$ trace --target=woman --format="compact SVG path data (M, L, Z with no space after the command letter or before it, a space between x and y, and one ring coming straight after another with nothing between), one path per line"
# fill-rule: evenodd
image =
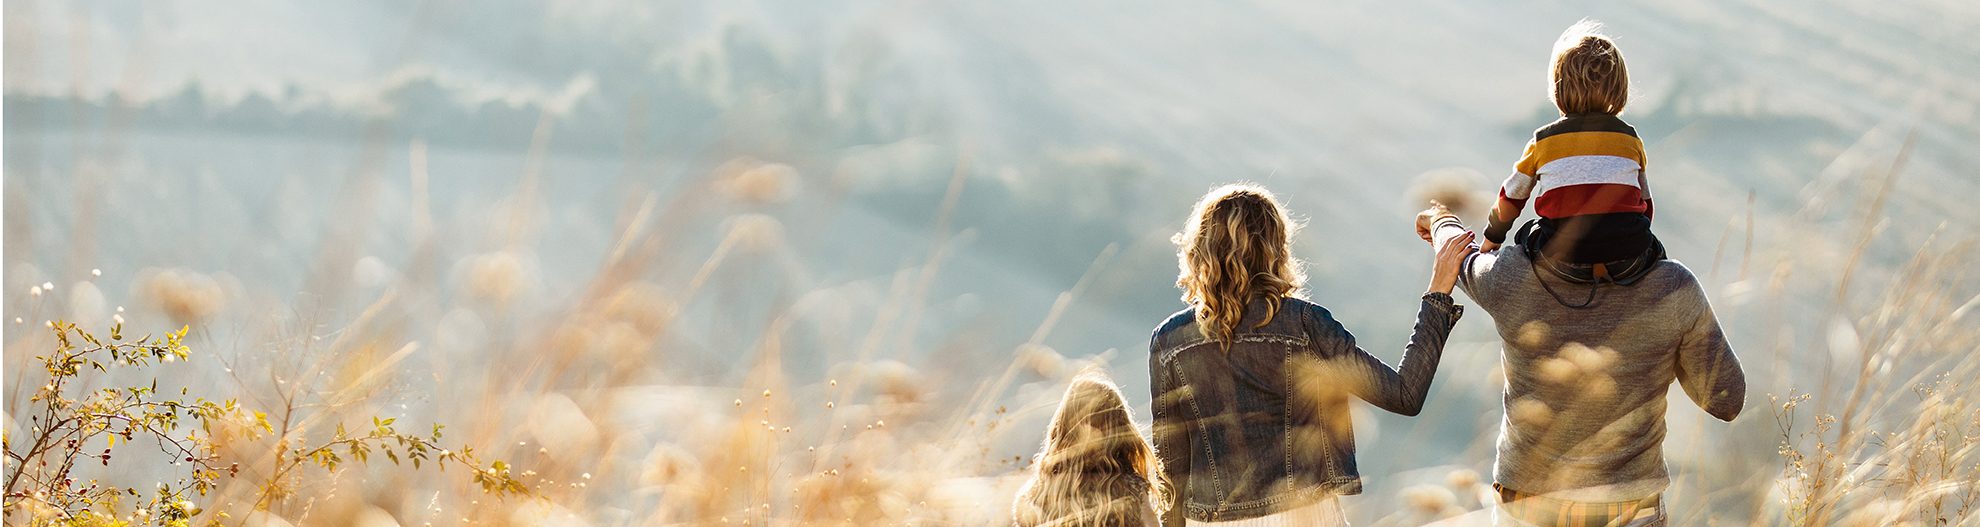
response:
M1013 506L1014 519L1020 527L1067 526L1137 527L1153 523L1156 509L1167 509L1166 487L1159 482L1160 469L1148 443L1135 428L1119 388L1100 371L1088 370L1073 378L1050 425L1042 448L1036 459L1037 473L1019 492Z
M1290 247L1295 225L1271 193L1255 185L1232 185L1213 190L1196 205L1183 231L1176 235L1180 273L1177 283L1188 306L1157 328L1150 342L1150 369L1155 420L1154 445L1176 496L1175 506L1162 517L1163 525L1346 525L1335 496L1361 492L1347 402L1353 396L1392 412L1413 416L1420 412L1449 331L1462 312L1450 296L1459 262L1471 251L1470 235L1450 238L1437 252L1432 279L1398 371L1357 346L1354 337L1323 308L1298 297L1304 277Z

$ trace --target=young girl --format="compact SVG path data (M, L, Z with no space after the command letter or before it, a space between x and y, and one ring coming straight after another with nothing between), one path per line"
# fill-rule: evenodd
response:
M1162 517L1164 525L1342 525L1346 523L1335 497L1361 492L1347 403L1352 396L1398 414L1415 415L1421 410L1447 335L1462 311L1450 298L1460 260L1470 252L1470 236L1454 236L1438 250L1429 289L1422 297L1416 326L1398 371L1363 350L1327 309L1297 297L1304 278L1290 250L1295 225L1270 192L1253 185L1229 185L1212 191L1197 204L1183 231L1176 235L1180 273L1177 283L1188 306L1158 327L1151 340L1149 359L1154 411L1154 444L1175 496L1175 506Z
M1148 443L1135 428L1118 387L1102 373L1091 369L1075 376L1049 426L1042 449L1036 458L1037 474L1019 491L1012 510L1018 526L1095 526L1120 527L1153 525L1157 509L1167 509L1166 486L1159 481L1160 469Z

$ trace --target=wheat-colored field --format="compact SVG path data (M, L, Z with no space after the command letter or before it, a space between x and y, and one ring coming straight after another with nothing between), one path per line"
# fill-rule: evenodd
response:
M1737 421L1719 424L1674 393L1663 447L1674 477L1666 498L1675 525L1980 525L1980 278L1973 271L1980 134L1980 51L1966 38L1980 18L1967 4L1786 7L1760 3L1532 7L1514 12L1450 2L1422 12L1365 3L1102 6L1020 2L993 5L541 4L365 6L7 3L3 281L6 525L1002 525L1070 377L1097 367L1117 380L1146 426L1148 330L1178 308L1172 234L1203 189L1247 179L1272 187L1306 224L1295 244L1311 275L1308 296L1333 311L1374 354L1394 361L1430 262L1408 219L1433 198L1475 223L1530 130L1551 118L1540 81L1553 34L1583 16L1603 17L1630 58L1637 90L1628 113L1648 146L1660 239L1701 279L1747 371L1749 400ZM1341 501L1356 525L1490 525L1492 447L1500 423L1498 337L1478 310L1459 323L1422 416L1408 418L1355 408L1367 493Z

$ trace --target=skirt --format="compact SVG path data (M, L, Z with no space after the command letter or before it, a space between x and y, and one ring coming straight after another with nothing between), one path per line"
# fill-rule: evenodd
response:
M1261 517L1241 520L1213 522L1186 521L1186 525L1193 527L1291 527L1295 526L1344 527L1349 525L1340 507L1336 497L1330 496L1314 504Z

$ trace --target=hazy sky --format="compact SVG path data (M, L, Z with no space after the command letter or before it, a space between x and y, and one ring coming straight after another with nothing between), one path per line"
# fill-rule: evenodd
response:
M213 93L232 96L248 90L277 93L290 83L330 97L357 97L409 69L432 71L483 97L553 94L583 74L612 79L618 69L661 68L709 53L732 27L746 28L786 62L813 56L831 72L849 63L848 53L873 40L928 77L953 77L959 82L939 88L958 96L996 97L987 81L1004 74L1037 75L1027 87L1124 111L1172 112L1182 120L1203 112L1309 112L1317 96L1355 95L1355 104L1435 104L1496 119L1523 116L1545 102L1527 95L1508 105L1506 96L1537 89L1547 47L1557 30L1583 15L1606 19L1631 58L1640 89L1653 93L1669 84L1673 70L1724 70L1740 87L1790 99L1820 83L1840 81L1872 97L1901 102L1909 90L1950 90L1961 105L1953 113L1971 116L1976 90L1968 72L1980 70L1980 48L1970 38L1980 20L1974 3L1771 7L1681 1L1641 7L1550 2L1515 11L1450 2L1437 9L1404 9L1368 2L1258 2L1204 7L1195 3L931 2L558 2L492 1L221 2L91 0L74 2L20 1L6 4L6 89L14 92L99 94L115 88L139 99L169 93L194 80Z

